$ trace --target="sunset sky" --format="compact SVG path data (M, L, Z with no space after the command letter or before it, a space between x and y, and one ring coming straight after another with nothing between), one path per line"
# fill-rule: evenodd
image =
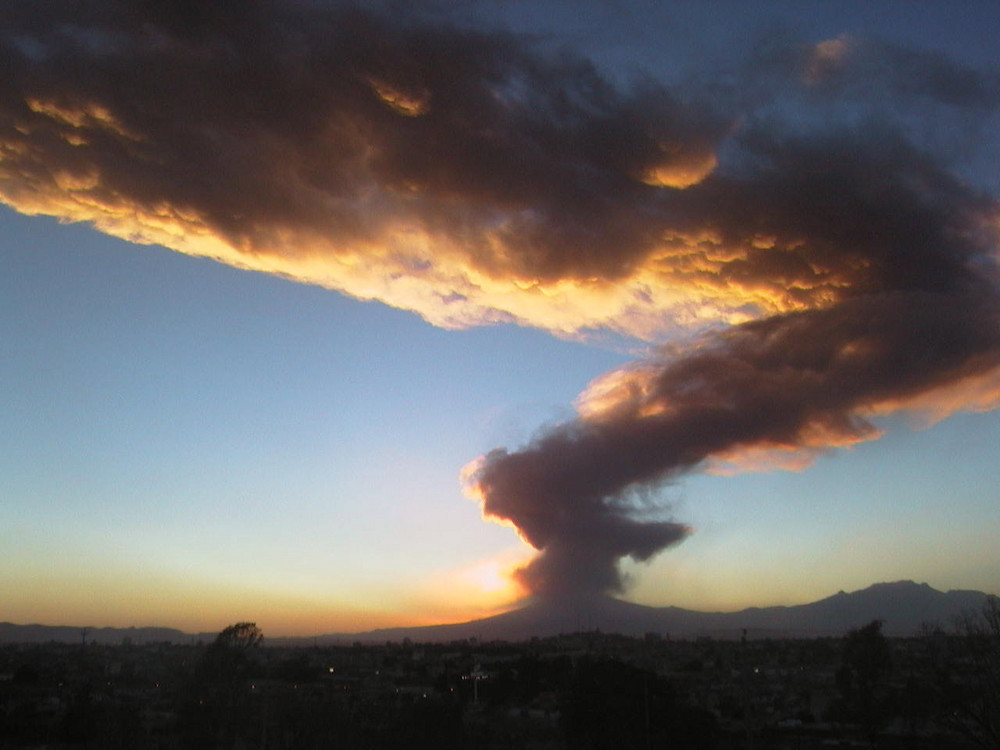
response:
M14 4L1 32L0 164L0 621L97 626L164 625L197 633L252 619L271 637L468 620L500 611L524 596L608 593L639 603L715 611L801 602L900 578L1000 594L1000 241L1000 46L996 3L743 3L516 1L352 4L299 0L199 4L51 0Z

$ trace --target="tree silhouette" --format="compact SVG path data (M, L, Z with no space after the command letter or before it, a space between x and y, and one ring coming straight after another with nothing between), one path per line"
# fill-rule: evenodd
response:
M891 668L891 656L888 642L882 632L882 620L874 620L863 627L850 630L845 637L841 664L837 677L846 717L861 724L872 741L886 717L884 688Z
M195 666L192 680L187 692L185 709L182 713L186 748L223 748L247 746L246 738L256 733L251 701L252 687L250 681L255 665L253 655L264 637L256 624L251 622L241 622L226 627L205 650Z
M263 634L254 622L240 622L227 627L217 635L214 641L204 652L198 666L202 679L217 683L229 683L244 677L251 664L251 655L260 644L263 638Z
M988 597L980 612L966 615L958 620L955 637L950 640L951 649L946 663L935 664L936 680L941 696L943 724L985 750L1000 750L1000 598Z

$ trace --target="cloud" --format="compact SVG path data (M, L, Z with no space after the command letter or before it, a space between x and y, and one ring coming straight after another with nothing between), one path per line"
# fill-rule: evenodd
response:
M925 105L934 102L983 111L994 110L1000 101L1000 71L972 69L959 64L940 53L909 48L889 42L841 35L837 38L799 47L799 52L805 59L797 62L808 85L827 89L842 96L846 93L867 98L888 96L900 103L915 101Z
M639 329L660 310L690 302L694 292L662 291L644 261L662 243L664 186L692 186L712 172L716 145L729 124L653 85L618 92L583 59L538 50L517 37L437 27L351 8L268 2L200 9L184 4L81 2L20 6L0 37L6 75L0 112L0 199L19 210L88 222L111 234L325 286L415 311L437 325L456 326L512 320L567 333L602 324Z
M995 197L962 178L957 167L997 110L996 73L971 70L937 55L846 36L812 45L772 42L733 77L672 91L648 79L616 87L584 58L515 35L471 30L348 6L260 0L250 3L81 2L16 3L0 36L0 200L21 211L83 221L118 236L383 301L450 328L510 320L570 336L601 328L658 343L683 330L682 342L598 380L580 400L578 419L548 431L520 450L495 450L470 467L467 480L489 516L509 521L540 554L518 574L536 594L620 590L619 558L645 560L689 533L655 501L656 487L686 471L805 466L821 452L879 436L874 416L906 407L939 417L956 409L995 407L1000 353L996 260L1000 210Z

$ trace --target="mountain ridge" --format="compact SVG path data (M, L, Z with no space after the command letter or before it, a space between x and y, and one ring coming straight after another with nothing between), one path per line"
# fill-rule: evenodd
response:
M972 590L939 591L926 584L907 580L875 584L850 593L843 591L807 604L747 608L734 612L703 612L671 606L652 607L603 596L527 601L525 605L491 617L440 625L384 628L352 633L334 633L304 637L268 637L265 642L274 645L294 645L397 641L434 642L470 639L519 641L568 633L592 631L638 636L651 632L678 637L739 638L745 629L749 637L807 637L836 636L875 619L883 620L887 635L914 635L924 623L948 626L959 616L980 610L989 594ZM0 624L0 643L87 642L104 644L165 642L180 643L211 642L216 633L190 634L170 627L132 627L128 628L21 625L4 622Z
M887 583L878 583L852 593L842 592L807 604L748 608L734 612L701 612L672 606L651 607L603 597L557 603L537 602L491 617L457 624L373 630L366 633L320 636L321 641L351 639L365 641L409 639L413 641L454 640L473 637L483 640L525 640L533 637L592 630L636 636L651 632L681 637L711 636L721 638L739 638L745 629L750 637L804 637L835 636L876 619L882 620L886 634L900 636L913 635L925 624L948 626L959 616L980 610L989 595L983 592L964 590L939 591L926 584L906 580Z

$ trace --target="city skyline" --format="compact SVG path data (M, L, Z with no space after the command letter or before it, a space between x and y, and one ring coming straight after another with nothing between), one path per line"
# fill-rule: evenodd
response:
M405 20L367 6L267 2L195 19L148 7L149 18L131 17L127 3L62 7L62 26L23 7L0 45L17 72L0 94L0 286L3 402L0 621L103 626L160 625L200 632L251 619L274 637L468 620L507 609L527 593L590 587L642 604L712 610L802 603L885 580L917 579L940 589L1000 590L996 551L1000 375L997 325L997 44L989 35L990 4L970 3L962 17L933 6L775 3L766 14L739 4L595 3L579 14L570 3L427 4ZM803 391L812 401L843 389L849 395L779 433L716 437L668 462L659 455L690 429L659 419L693 393L692 409L723 390L698 354L744 363L741 337L754 337L746 357L836 338L850 319L871 341L919 340L866 364L870 391L846 375ZM566 508L523 494L514 456L546 456L547 445L573 477L621 463L621 476L587 506L572 505L590 486L563 492ZM271 85L214 92L193 49ZM496 142L466 124L484 91L496 99ZM367 122L351 141L317 139L321 119ZM604 447L654 445L657 464L635 468ZM837 245L862 207L874 248ZM780 417L791 386L780 380L754 425ZM650 422L618 420L629 408L657 422L653 443L627 442ZM789 207L842 205L855 207L838 217L799 216ZM331 48L310 18L353 33ZM58 54L80 61L80 70L52 79ZM798 320L820 332L795 340L783 323ZM842 346L843 355L867 354L861 334ZM164 67L132 67L128 57L143 54ZM538 519L548 513L579 521L562 526ZM482 519L481 502L504 524Z

